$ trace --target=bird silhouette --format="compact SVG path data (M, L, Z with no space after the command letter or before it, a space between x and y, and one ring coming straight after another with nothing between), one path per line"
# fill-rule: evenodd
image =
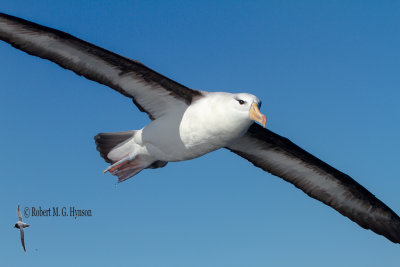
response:
M22 221L22 217L20 211L20 205L18 204L17 210L18 220L14 226L14 228L16 228L20 230L20 234L22 246L25 252L26 252L24 237L24 228L29 227L30 225L25 223Z

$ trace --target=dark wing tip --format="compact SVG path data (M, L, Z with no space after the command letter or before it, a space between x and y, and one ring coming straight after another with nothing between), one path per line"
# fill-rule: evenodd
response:
M193 99L202 95L201 91L193 90L157 72L137 61L129 59L83 40L77 38L65 32L34 23L17 17L0 13L0 39L29 54L52 61L60 66L88 79L110 87L123 95L133 99L133 103L138 107L140 111L148 113L151 120L163 115L166 108L169 107L169 102L173 99L190 105ZM123 81L126 76L142 85L129 86ZM158 95L168 96L165 100L162 98L157 99ZM36 37L46 37L45 40ZM146 86L147 90L141 90Z
M324 203L364 228L369 229L378 234L384 236L391 241L395 243L400 243L400 219L398 215L366 189L349 176L341 172L304 150L293 143L288 139L280 136L262 127L257 124L253 124L245 135L226 148L248 160L256 166L291 183L311 197Z

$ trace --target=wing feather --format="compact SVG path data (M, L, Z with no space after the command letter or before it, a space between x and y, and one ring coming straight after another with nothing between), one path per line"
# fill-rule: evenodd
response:
M189 105L193 99L202 95L200 91L190 89L156 72L137 61L126 58L77 38L67 33L27 21L4 13L0 13L0 39L29 54L53 61L62 67L73 71L77 74L110 87L133 100L134 104L142 111L146 112L151 119L155 119L180 105Z
M26 252L25 244L24 239L24 231L22 226L19 226L20 232L20 237L22 246L25 252Z
M18 221L22 221L22 217L20 211L20 206L18 203L17 210Z
M387 206L349 176L337 170L299 147L286 138L280 136L262 127L257 124L253 124L249 129L246 134L227 147L228 149L251 162L256 166L268 172L284 179L303 191L311 197L320 201L330 206L362 227L366 229L370 229L376 233L384 236L395 243L400 243L400 218Z

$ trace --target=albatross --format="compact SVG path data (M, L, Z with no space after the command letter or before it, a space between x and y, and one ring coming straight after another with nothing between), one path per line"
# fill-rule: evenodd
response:
M29 54L49 60L86 78L105 85L130 98L140 111L147 113L152 122L141 129L122 132L106 133L99 133L95 138L97 149L106 162L111 165L103 171L117 176L120 183L144 170L164 167L166 163L193 159L221 148L227 149L251 162L254 166L279 177L299 188L309 196L326 204L362 227L385 237L395 243L400 243L400 217L386 205L353 179L304 150L289 140L265 128L267 118L260 112L261 102L258 97L247 93L236 94L219 92L209 92L190 89L156 72L138 61L129 59L77 38L67 33L9 15L0 13L0 39Z
M22 221L22 216L20 212L20 205L18 204L17 208L17 212L18 220L13 227L20 230L20 237L22 246L25 252L26 252L24 236L24 228L30 227L30 225Z

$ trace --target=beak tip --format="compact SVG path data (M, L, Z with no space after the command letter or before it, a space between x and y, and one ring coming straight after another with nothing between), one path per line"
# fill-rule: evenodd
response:
M256 103L253 103L252 105L249 113L249 117L250 119L259 123L260 123L265 129L267 120L265 115L260 112Z
M265 115L263 115L262 122L263 127L266 128L266 126L267 120Z

